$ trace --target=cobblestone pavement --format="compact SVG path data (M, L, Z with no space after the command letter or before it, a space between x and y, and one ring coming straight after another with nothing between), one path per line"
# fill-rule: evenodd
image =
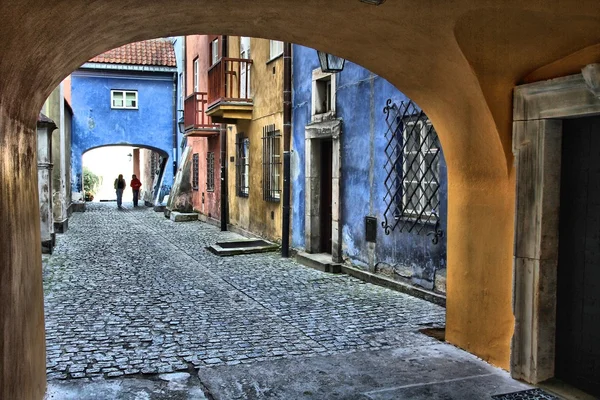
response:
M54 254L44 261L44 277L48 379L111 377L172 372L219 365L231 365L288 357L310 356L362 350L434 345L440 343L418 332L422 327L443 326L445 310L433 304L343 275L324 274L280 257L275 253L221 258L208 252L204 247L233 235L203 222L174 223L148 208L133 209L129 203L124 210L118 210L114 203L87 204L87 212L73 214L67 233L59 236Z

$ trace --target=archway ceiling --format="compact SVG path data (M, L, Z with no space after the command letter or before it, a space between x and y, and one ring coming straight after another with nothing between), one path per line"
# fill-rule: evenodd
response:
M255 36L283 40L329 51L353 61L386 78L425 109L439 132L454 178L483 179L508 175L512 164L511 139L511 94L513 86L529 74L541 70L540 77L570 71L591 60L600 61L595 55L580 50L600 43L600 3L596 0L528 1L516 0L457 0L442 2L430 0L390 0L378 7L366 5L356 0L177 0L109 0L85 2L72 0L16 1L1 0L0 8L0 108L14 118L32 121L45 98L62 79L88 59L104 51L129 42L163 36L203 33Z

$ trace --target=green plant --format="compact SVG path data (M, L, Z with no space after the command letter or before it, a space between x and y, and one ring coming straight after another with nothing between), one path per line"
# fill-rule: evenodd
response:
M84 167L83 170L83 185L85 194L89 194L93 196L101 183L102 179L88 168Z

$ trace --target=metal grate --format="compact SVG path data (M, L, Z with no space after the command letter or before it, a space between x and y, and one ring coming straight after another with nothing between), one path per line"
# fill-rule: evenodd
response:
M241 197L248 197L249 193L249 149L250 143L248 138L242 133L238 133L236 136L236 191L237 195Z
M194 153L193 155L192 176L192 188L197 191L199 188L199 157L198 153Z
M208 152L207 155L207 191L209 192L213 192L215 188L214 169L214 152Z
M281 136L280 131L276 130L274 124L263 127L263 196L265 201L279 202L281 195L281 187L280 183L281 173Z
M411 101L401 102L399 106L389 98L383 111L386 116L387 130L385 136L388 142L385 149L386 159L385 167L386 175L385 183L386 191L384 198L386 206L382 225L387 235L396 229L403 233L415 231L418 235L429 225L434 225L434 229L427 235L433 235L432 242L436 245L444 232L440 229L439 212L439 170L440 146L438 136L426 115Z

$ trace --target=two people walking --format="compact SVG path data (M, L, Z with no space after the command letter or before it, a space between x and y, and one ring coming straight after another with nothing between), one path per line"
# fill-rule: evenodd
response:
M127 184L121 173L118 177L114 182L114 188L116 192L117 198L117 204L118 208L122 208L122 196ZM140 188L142 184L135 174L131 178L130 186L133 192L133 202L134 208L138 206Z

